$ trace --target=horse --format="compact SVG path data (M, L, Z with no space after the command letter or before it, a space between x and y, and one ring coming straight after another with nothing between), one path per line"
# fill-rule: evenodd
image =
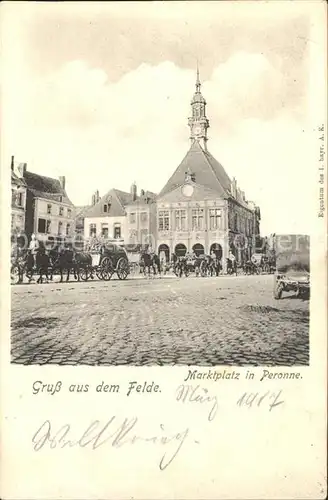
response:
M227 265L227 274L235 274L237 277L237 264L236 260L233 260L228 258L226 259Z
M186 278L189 274L189 271L187 263L187 259L185 256L181 256L177 258L177 260L174 265L174 272L178 277L182 277L183 274L185 274Z
M45 275L46 281L47 282L49 281L49 277L48 273L50 262L50 258L46 251L44 247L40 246L38 249L35 256L35 263L37 270L39 274L39 277L37 281L38 284L43 282L43 275Z
M76 252L70 248L62 249L57 253L53 251L52 255L53 262L52 269L52 276L57 270L60 275L60 282L63 283L63 274L66 270L67 273L66 278L66 282L68 282L70 277L70 273L73 272L75 280L80 281L80 276L81 270L88 269L91 273L91 277L93 280L92 257L90 253L84 252Z
M250 275L255 274L256 270L256 266L254 264L251 260L248 260L244 263L243 270L246 275Z
M153 271L154 275L158 274L156 273L161 274L161 264L159 256L154 253L149 253L145 252L140 254L140 259L139 263L140 267L140 272L144 272L143 273L145 276L148 268L148 276L150 276L151 272L151 268Z
M220 259L215 256L216 257L212 257L212 261L210 265L210 269L211 275L212 277L215 273L215 276L218 276L222 269L222 265L221 264Z

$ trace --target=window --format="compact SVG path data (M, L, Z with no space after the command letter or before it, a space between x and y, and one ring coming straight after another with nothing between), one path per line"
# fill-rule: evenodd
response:
M192 212L192 229L195 230L203 230L204 228L204 210L202 209L193 209Z
M141 243L142 245L146 245L148 242L149 244L148 231L147 229L142 229L140 232L140 237Z
M158 227L160 231L165 231L170 229L170 224L169 211L167 210L163 210L159 211L159 223Z
M211 209L209 210L210 222L210 229L213 230L220 228L221 224L221 209Z
M237 231L238 231L238 216L236 213L234 216L234 230Z
M46 222L46 233L50 233L51 231L51 222L52 221L48 220Z
M186 230L186 210L175 210L175 229L178 231L182 231Z
M14 226L15 216L13 215L11 215L11 226L12 230Z
M52 205L50 204L48 204L47 207L47 214L51 214Z
M140 216L141 222L145 223L146 221L147 223L148 217L148 213L146 212L141 212Z
M95 237L96 235L96 224L90 224L89 227L89 236L91 237Z
M72 214L72 210L68 208L67 211L67 217L70 218L71 218Z
M104 204L103 209L104 212L107 212L108 206L107 204Z
M69 222L66 226L66 235L69 235L70 233L70 226Z
M58 226L58 235L61 235L62 233L62 225L63 225L61 221L59 221Z
M61 205L59 208L59 216L63 216L64 209Z
M109 231L108 224L106 223L102 223L101 228L101 233L102 237L103 237L107 239L108 237Z
M44 219L38 219L38 232L41 233L45 233L46 231L46 220Z
M131 211L130 216L130 223L135 223L136 221L136 213L132 213Z
M24 206L23 205L23 194L24 193L21 192L17 193L17 205L20 207Z
M121 224L119 223L115 223L114 226L114 238L117 239L121 238Z

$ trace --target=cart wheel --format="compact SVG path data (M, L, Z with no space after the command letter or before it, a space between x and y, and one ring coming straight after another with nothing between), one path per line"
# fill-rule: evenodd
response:
M100 267L100 271L101 279L108 281L110 280L114 272L113 264L111 259L108 257L106 257L102 259Z
M129 265L127 261L127 260L122 257L118 260L116 271L117 275L120 280L125 280L127 277L129 273Z
M80 270L80 277L83 281L87 281L90 277L91 275L91 271L87 268L83 268L81 269Z
M101 269L101 279L107 281L109 281L111 278L113 274L112 272L107 269L103 269L102 271Z
M95 269L95 273L98 279L98 280L102 280L103 279L102 272L102 268L101 266L97 266Z
M284 287L285 286L281 283L277 283L274 290L274 297L277 301L278 300L281 298Z
M20 281L20 271L18 266L14 265L12 266L11 267L11 284L13 284L14 285L19 283Z

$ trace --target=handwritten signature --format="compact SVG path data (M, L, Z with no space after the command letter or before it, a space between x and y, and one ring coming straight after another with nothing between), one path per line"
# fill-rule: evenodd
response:
M52 449L78 446L82 448L90 447L93 451L107 443L116 449L128 444L133 445L139 442L148 442L157 445L167 446L171 444L170 451L166 451L161 458L159 465L160 470L164 470L174 461L186 440L189 434L189 429L187 428L180 432L169 435L166 434L163 424L160 423L161 435L149 436L147 437L136 434L135 428L138 422L136 417L131 419L125 418L123 422L120 422L113 432L113 428L116 424L117 417L113 415L104 425L98 420L93 421L77 439L73 439L71 425L67 424L62 425L58 430L53 429L51 422L47 420L40 426L33 436L32 441L34 450L38 452L47 445Z

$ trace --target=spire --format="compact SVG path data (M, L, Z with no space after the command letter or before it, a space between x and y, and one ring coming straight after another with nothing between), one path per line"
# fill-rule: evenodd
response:
M188 124L190 128L191 133L190 138L193 144L195 140L202 143L204 148L206 151L207 135L207 130L209 127L209 122L206 116L206 102L200 90L201 86L199 72L199 66L197 58L196 77L196 90L191 101L192 116L188 120Z
M196 87L196 92L200 92L201 82L200 84L199 71L198 58L197 60L197 70Z

